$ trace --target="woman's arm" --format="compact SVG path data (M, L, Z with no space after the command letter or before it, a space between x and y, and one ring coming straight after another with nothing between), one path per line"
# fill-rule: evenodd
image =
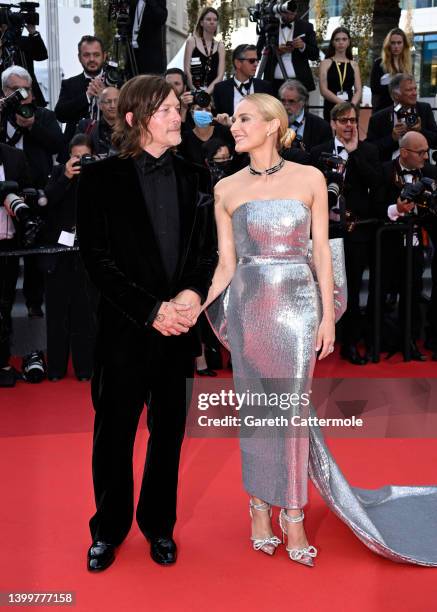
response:
M189 89L193 89L192 77L191 72L191 61L192 53L195 47L195 41L194 36L190 36L186 43L184 57L184 70L187 77L187 81L188 83Z
M332 91L328 89L327 80L327 73L332 62L333 61L329 58L321 61L319 72L319 82L320 92L325 99L330 102L336 104L344 101L335 95Z
M215 84L222 81L224 77L225 67L225 48L223 43L219 41L218 46L219 61L218 68L217 77L213 80L209 86L208 85L207 92L210 94L212 94Z
M316 350L321 350L319 359L326 357L330 352L335 340L334 284L331 253L328 236L328 209L327 190L325 180L321 172L315 170L311 183L313 187L312 226L313 258L322 299L322 319L319 327Z
M232 221L231 217L225 207L224 203L223 190L219 183L215 189L215 215L217 230L219 259L208 294L207 300L204 304L202 310L204 310L222 293L232 280L236 267L236 256L235 245L233 236Z
M354 71L355 78L354 81L354 94L351 101L353 104L358 106L360 103L362 95L362 85L360 72L359 65L354 61L352 61L351 64Z

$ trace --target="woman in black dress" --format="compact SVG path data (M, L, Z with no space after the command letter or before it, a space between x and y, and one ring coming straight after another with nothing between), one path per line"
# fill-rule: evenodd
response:
M370 85L372 93L372 101L373 113L392 105L393 102L388 91L388 85L395 74L402 73L411 73L411 54L409 41L404 31L398 27L390 30L384 39L381 56L375 60L372 69L370 79Z
M211 95L215 84L223 80L225 68L225 48L223 42L216 41L214 37L217 31L219 13L213 7L206 7L201 13L197 22L194 34L188 38L185 49L184 64L184 69L187 76L188 84L191 89L203 88ZM197 72L192 70L193 65L192 60L200 61L199 77L197 78Z
M343 27L338 27L333 31L328 49L325 55L325 59L320 63L320 91L324 99L324 108L323 115L325 120L330 121L330 111L337 104L345 101L349 101L356 105L360 103L362 92L361 78L358 64L353 59L351 45L351 38L347 29Z

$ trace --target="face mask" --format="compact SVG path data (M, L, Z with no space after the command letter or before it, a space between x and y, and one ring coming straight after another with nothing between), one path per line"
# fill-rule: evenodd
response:
M203 127L207 127L212 123L213 117L211 112L203 110L194 110L193 115L193 119L196 126L201 128Z

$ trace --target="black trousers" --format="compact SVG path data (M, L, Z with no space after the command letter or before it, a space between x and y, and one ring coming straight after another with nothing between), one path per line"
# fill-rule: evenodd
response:
M2 257L2 251L11 250L17 246L15 238L7 240L0 240L0 367L7 366L10 358L10 340L12 332L12 323L11 314L15 299L16 287L19 271L19 257Z
M347 281L347 308L345 313L342 318L342 345L349 346L355 344L360 341L363 335L367 335L368 325L367 320L368 315L367 312L363 320L360 308L360 292L362 285L364 271L368 266L370 270L369 303L372 303L373 263L373 252L374 246L372 241L354 242L347 239L347 236L344 241L346 275Z
M145 403L147 404L147 422L149 437L141 488L136 513L136 520L145 537L162 536L171 536L175 525L179 461L186 420L186 379L192 379L194 371L194 357L168 356L166 370L157 369L158 364L153 358L137 362L133 354L130 363L107 365L96 364L92 384L92 390L95 415L92 466L96 508L96 512L89 522L93 540L102 540L118 545L124 540L131 526L134 512L132 456L138 423Z
M47 355L49 377L57 377L62 378L66 373L70 348L72 357L73 366L77 377L91 378L93 364L96 330L96 317L97 291L89 281L80 257L77 253L54 255L45 274L46 292Z
M25 256L23 259L24 263L23 274L23 293L27 307L36 306L42 307L44 299L44 276L39 267L37 257L33 256Z
M437 350L437 221L433 221L426 226L433 248L433 256L431 265L432 283L431 299L430 302L427 315L427 322L426 337L429 344L433 350Z

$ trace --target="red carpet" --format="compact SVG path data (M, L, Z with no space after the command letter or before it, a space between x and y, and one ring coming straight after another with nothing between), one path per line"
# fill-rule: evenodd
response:
M184 444L177 530L175 536L181 549L177 566L162 569L150 560L147 545L135 524L111 568L97 576L86 572L86 551L89 544L88 520L93 510L90 464L92 413L88 386L69 378L57 384L45 382L37 386L18 384L14 390L0 390L1 419L0 424L2 502L0 506L1 541L0 574L0 592L76 592L76 611L137 611L194 612L223 610L260 612L275 609L348 612L426 611L435 609L437 598L437 570L396 564L374 555L327 509L315 490L311 488L306 524L310 541L319 548L316 568L309 569L289 561L282 546L273 559L250 549L247 498L241 487L238 442L232 439L187 439ZM413 439L359 440L333 439L329 445L346 476L355 486L376 487L389 483L404 484L428 484L436 482L437 446L435 439L417 440ZM363 368L357 368L331 358L317 368L318 376L434 376L437 364L397 363L397 358ZM136 482L140 482L147 435L142 428L138 436L134 462Z

